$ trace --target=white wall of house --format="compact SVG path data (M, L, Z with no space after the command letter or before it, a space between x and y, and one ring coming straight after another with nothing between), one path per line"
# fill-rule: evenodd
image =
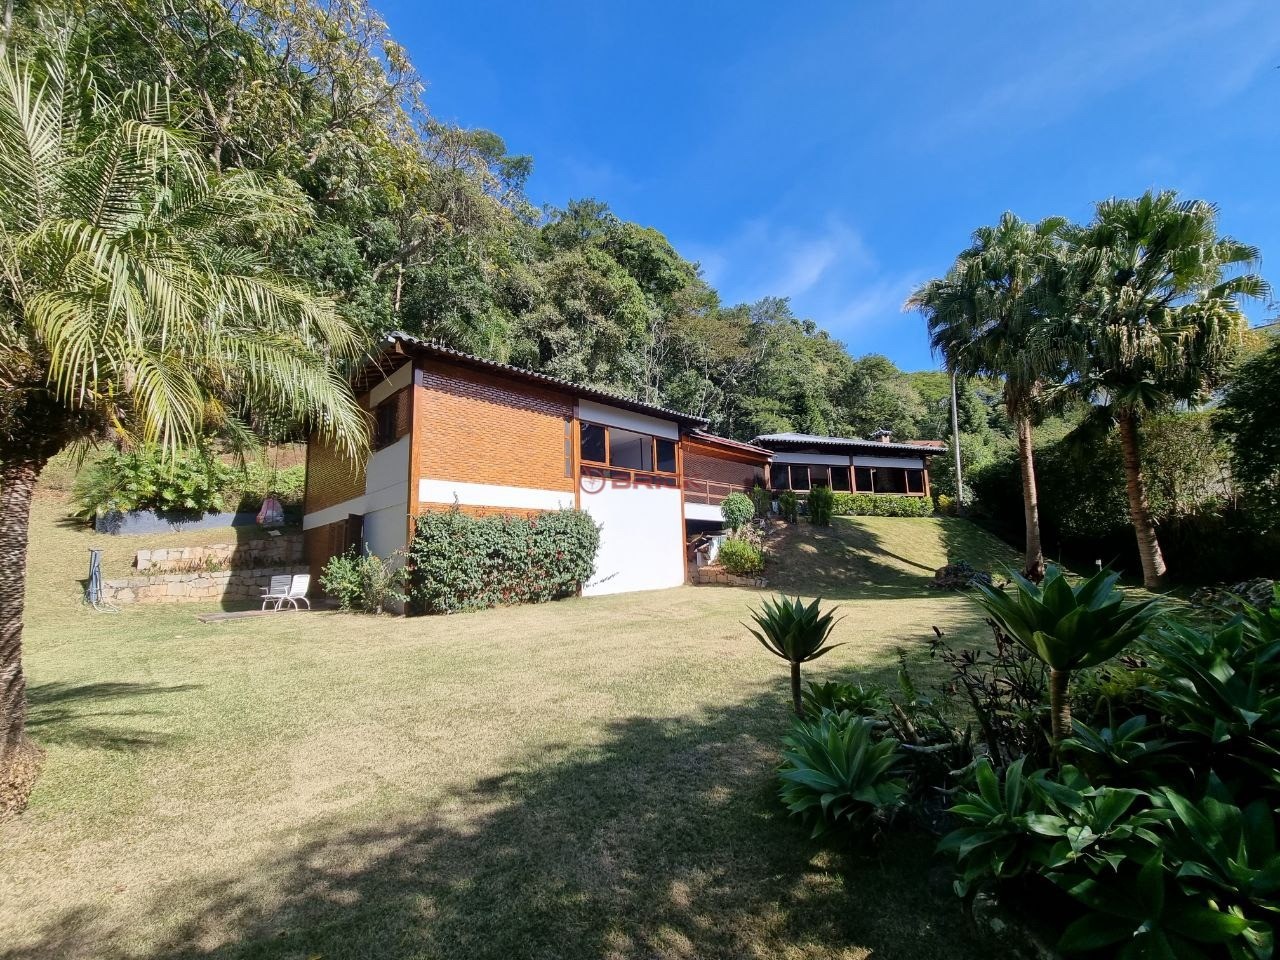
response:
M455 502L464 506L481 506L510 509L524 509L545 510L572 509L575 505L573 493L568 491L497 485L422 478L419 482L419 502L451 504Z
M675 488L632 487L607 484L597 491L591 483L582 489L582 506L601 528L601 541L592 578L584 587L583 594L589 596L674 587L684 583L686 571L681 510L681 491Z
M723 522L723 515L719 505L686 503L684 508L685 518L689 520Z
M344 520L351 514L364 515L363 534L368 551L385 558L407 545L408 529L408 476L410 436L406 435L390 445L372 454L366 466L365 491L363 495L306 515L302 521L305 530Z

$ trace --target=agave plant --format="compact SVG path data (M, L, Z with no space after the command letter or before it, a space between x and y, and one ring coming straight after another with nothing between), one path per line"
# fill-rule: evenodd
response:
M890 813L901 804L908 788L899 768L902 757L898 742L890 738L875 739L873 719L844 712L824 711L817 721L797 721L790 735L785 738L784 761L779 770L781 799L793 815L816 819L812 836L819 836L832 825L844 823L856 827L864 827Z
M752 616L759 629L748 628L764 647L777 656L789 662L791 669L791 688L794 711L797 716L803 716L801 681L801 664L818 658L841 644L827 644L828 637L837 620L834 619L835 610L824 613L820 610L821 598L806 606L798 596L793 601L781 596L774 601L764 600L761 611L752 611Z
M887 712L890 708L891 701L883 688L877 685L865 686L861 684L833 680L820 683L808 682L802 694L802 703L806 716L811 719L818 719L824 711L841 712L847 711L855 715L877 717Z
M1280 656L1280 631L1275 620L1275 611L1247 607L1243 613L1224 625L1206 631L1186 624L1171 624L1148 641L1152 673L1158 684L1151 694L1163 713L1175 721L1178 731L1204 746L1211 766L1225 781L1261 775L1257 781L1272 791L1280 791Z
M1071 735L1072 727L1068 690L1071 672L1106 662L1144 634L1158 610L1155 598L1128 603L1116 585L1119 574L1103 569L1074 587L1067 579L1061 567L1051 565L1041 587L1018 575L1013 576L1013 593L977 582L975 598L987 613L1010 637L1048 665L1052 739L1055 745Z

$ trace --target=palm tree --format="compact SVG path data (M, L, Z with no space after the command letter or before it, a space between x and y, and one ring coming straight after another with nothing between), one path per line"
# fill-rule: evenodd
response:
M1258 249L1216 234L1216 207L1202 200L1181 201L1170 190L1133 199L1111 199L1098 204L1093 222L1063 232L1069 248L1068 311L1060 337L1073 343L1075 375L1069 385L1116 421L1122 447L1129 511L1136 534L1146 587L1160 589L1166 570L1142 472L1139 427L1145 413L1205 398L1230 365L1246 324L1236 302L1240 296L1263 297L1269 290L1264 280L1249 271L1259 262Z
M1060 218L1047 218L1035 224L1006 212L997 225L976 230L970 247L962 252L945 277L924 284L907 299L906 308L919 310L926 316L933 348L941 354L949 372L966 376L993 376L1002 379L1004 405L1016 429L1026 529L1024 575L1035 583L1044 577L1033 447L1033 426L1045 380L1056 375L1061 366L1039 324L1042 313L1042 280L1057 262L1059 247L1056 236L1066 222Z
M307 207L300 195L243 173L213 176L193 143L172 125L174 113L161 86L138 86L110 100L95 88L86 64L69 55L67 38L57 35L41 57L0 61L0 309L0 807L20 807L38 755L25 736L26 697L21 655L29 510L36 479L49 458L70 444L112 438L123 443L157 443L169 449L216 431L243 431L245 414L305 423L352 453L364 442L365 422L333 360L356 352L355 335L333 308L267 269L261 250L272 235L300 224Z

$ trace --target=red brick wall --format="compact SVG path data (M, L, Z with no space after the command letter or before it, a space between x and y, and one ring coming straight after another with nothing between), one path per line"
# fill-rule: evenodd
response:
M351 498L363 495L365 483L365 462L363 458L353 461L345 459L332 447L325 445L313 436L308 446L304 508L305 512L310 513L335 505Z
M423 362L421 385L415 386L414 446L415 476L464 482L568 491L574 490L574 477L566 475L566 423L572 420L574 408L572 396L555 390L433 359Z
M703 448L694 446L686 442L684 446L684 475L686 479L708 480L737 485L746 493L757 483L764 487L764 467L717 456Z

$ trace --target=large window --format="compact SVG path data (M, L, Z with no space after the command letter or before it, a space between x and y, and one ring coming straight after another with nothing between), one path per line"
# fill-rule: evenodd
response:
M656 456L656 469L661 472L675 473L677 469L676 445L674 441L662 438L655 438Z
M582 460L600 463L607 463L606 428L599 425L583 422L580 426L580 456Z
M580 423L580 459L585 463L609 466L622 469L648 472L675 473L677 469L677 454L675 441L621 428L585 422Z
M769 482L773 490L792 490L805 493L815 487L830 485L834 491L853 491L865 493L924 495L925 491L925 474L923 469L913 468L857 466L852 467L774 463L769 466Z

